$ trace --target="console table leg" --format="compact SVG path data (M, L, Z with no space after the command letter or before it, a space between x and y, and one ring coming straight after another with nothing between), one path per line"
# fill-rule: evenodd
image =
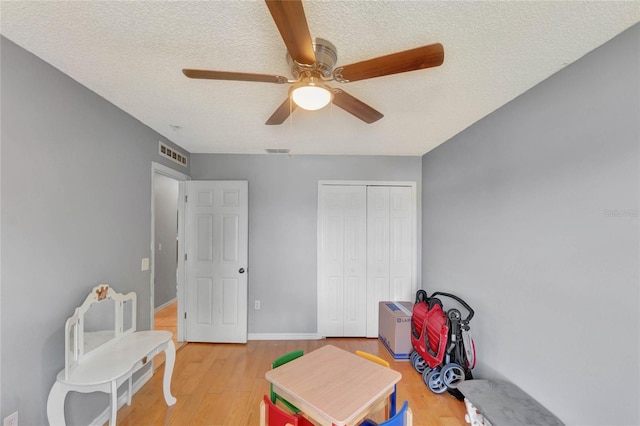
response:
M112 380L110 383L111 393L111 414L109 422L109 426L116 426L117 406L117 391L116 380Z
M128 379L128 388L127 405L130 406L131 406L132 394L132 374Z
M175 350L175 346L172 340L169 340L167 347L164 351L165 353L165 363L163 379L163 389L165 401L168 406L172 406L176 402L176 398L172 396L170 387L171 385L171 379L173 371L175 360L176 354Z
M47 402L47 413L49 424L52 426L65 426L64 407L64 403L68 389L56 381L50 391Z

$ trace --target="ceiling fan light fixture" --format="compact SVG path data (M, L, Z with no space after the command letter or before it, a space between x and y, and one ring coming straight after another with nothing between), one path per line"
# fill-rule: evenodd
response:
M318 110L324 107L330 103L333 97L333 91L328 87L322 84L314 82L305 82L293 87L291 91L291 96L296 105L304 109L313 111L314 110Z

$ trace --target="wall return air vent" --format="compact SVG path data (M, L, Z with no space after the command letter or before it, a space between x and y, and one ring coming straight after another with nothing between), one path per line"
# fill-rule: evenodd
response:
M162 157L167 158L185 167L189 166L188 165L188 161L187 156L183 154L172 148L160 141L159 142L159 152Z
M279 148L281 149L266 149L265 151L270 154L290 154L290 150L289 149L285 149Z

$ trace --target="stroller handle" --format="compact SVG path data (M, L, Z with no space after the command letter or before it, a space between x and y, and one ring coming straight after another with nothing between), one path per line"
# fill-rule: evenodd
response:
M448 297L453 299L460 303L469 313L469 315L461 322L465 323L469 323L472 318L474 315L474 310L463 300L457 296L454 295L449 293L441 292L434 292L430 297L432 298L437 296L440 295Z

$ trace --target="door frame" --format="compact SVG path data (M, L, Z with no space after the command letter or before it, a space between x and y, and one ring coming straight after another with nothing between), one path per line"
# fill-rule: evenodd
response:
M316 220L317 234L317 258L316 262L317 268L317 299L316 303L317 315L317 334L324 337L321 333L320 326L321 322L320 317L320 311L318 307L320 300L319 294L322 275L321 264L321 243L322 239L320 222L321 212L321 190L322 186L398 186L411 187L412 191L412 195L411 206L414 217L412 223L412 232L415 237L412 259L412 271L413 277L412 288L417 291L420 280L418 259L421 254L421 243L422 239L418 232L421 232L418 218L421 217L421 210L418 209L419 205L418 200L419 196L417 182L413 181L372 181L350 180L319 180L317 192L317 216Z
M179 251L176 282L177 280L177 286L176 293L178 301L178 318L180 318L180 307L182 303L180 291L181 274L184 274L184 255L180 256L180 250L183 250L183 243L184 239L182 234L184 226L181 222L184 220L184 204L180 201L184 191L184 181L192 180L190 176L166 166L156 162L152 162L151 173L151 206L150 261L150 329L154 330L155 310L155 220L155 179L156 173L178 181L179 189L178 204L178 247ZM183 341L182 327L183 327L182 321L177 321L178 334L177 341Z

